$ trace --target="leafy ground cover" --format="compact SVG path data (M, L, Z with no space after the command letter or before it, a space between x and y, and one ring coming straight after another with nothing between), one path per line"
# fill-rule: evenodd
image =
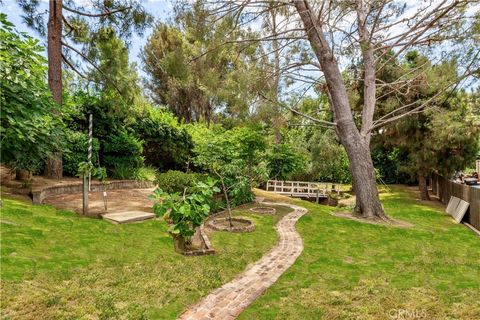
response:
M241 314L240 319L417 319L480 319L480 303L478 299L480 292L480 239L464 226L454 224L453 220L443 213L443 209L438 203L417 201L411 190L404 187L393 187L391 192L381 194L388 216L414 224L412 228L404 228L367 224L335 217L329 214L334 209L297 200L292 201L309 209L310 213L298 222L297 229L304 240L305 250L293 266L260 298Z
M126 319L174 319L187 306L220 285L230 280L250 263L260 258L276 242L276 234L273 227L277 217L250 214L247 207L235 211L235 215L246 216L254 220L257 228L255 232L247 234L237 234L216 232L211 235L211 239L218 252L216 256L185 257L174 252L172 240L166 232L167 227L163 219L128 225L114 225L104 221L80 217L72 212L55 209L49 206L35 206L19 200L5 199L1 213L1 249L2 263L1 274L2 280L1 319L71 319L75 318ZM279 212L288 213L288 208L279 208Z

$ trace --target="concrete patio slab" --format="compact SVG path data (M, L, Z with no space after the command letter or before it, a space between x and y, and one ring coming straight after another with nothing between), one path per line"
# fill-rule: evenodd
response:
M136 222L151 219L155 217L155 214L147 212L139 211L126 211L124 212L120 212L104 214L103 213L102 218L110 222L118 224L122 224Z

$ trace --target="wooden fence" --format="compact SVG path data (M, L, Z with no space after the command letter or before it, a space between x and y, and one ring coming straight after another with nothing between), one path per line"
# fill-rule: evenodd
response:
M478 230L480 230L480 188L477 188L453 182L441 176L434 174L432 177L432 192L446 205L449 201L451 196L455 196L462 199L470 204L469 208L463 220L463 221L467 222L473 226Z

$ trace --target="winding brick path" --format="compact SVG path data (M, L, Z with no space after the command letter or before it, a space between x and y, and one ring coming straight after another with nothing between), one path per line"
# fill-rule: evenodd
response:
M279 237L278 244L262 257L262 258L233 280L225 284L208 295L195 305L186 310L179 318L183 320L235 319L239 314L270 286L291 266L303 250L303 242L299 234L296 232L295 227L296 221L308 211L304 208L286 203L274 203L262 202L262 204L287 206L295 210L285 216L277 223L276 228Z

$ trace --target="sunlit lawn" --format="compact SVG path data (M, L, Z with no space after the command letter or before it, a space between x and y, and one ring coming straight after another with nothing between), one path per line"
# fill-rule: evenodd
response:
M240 319L411 319L413 314L422 319L480 319L480 238L464 226L454 224L453 220L445 215L438 204L421 202L414 199L411 193L404 188L394 187L391 193L382 195L384 206L389 216L415 224L412 228L389 227L367 224L335 217L328 214L332 209L300 201L295 202L308 208L311 213L299 221L297 227L304 240L305 250L294 265L259 299L242 314Z
M104 221L82 218L70 212L56 210L47 206L35 206L16 200L5 199L1 215L2 259L2 319L75 319L79 318L124 319L174 319L187 306L234 277L275 244L276 235L272 225L289 209L281 208L278 217L255 215L241 209L237 214L251 217L258 227L254 233L242 234L215 232L211 237L218 254L214 256L185 257L175 253L164 222L160 220L128 225L113 225ZM403 309L424 316L423 319L480 319L480 239L464 226L456 224L442 212L440 206L418 201L405 188L394 187L391 192L382 195L387 213L394 218L412 223L413 227L403 228L366 224L331 216L329 212L336 209L296 200L292 201L311 211L298 222L297 227L304 240L305 250L294 265L261 297L240 315L241 319L389 319ZM283 197L276 197L280 201L291 201Z
M174 252L171 239L166 232L166 225L162 220L126 225L114 225L104 221L80 217L74 213L56 210L48 206L36 206L16 200L4 199L4 206L1 211L2 296L1 301L1 319L76 319L80 318L173 319L188 305L193 303L213 289L230 280L250 263L256 260L276 242L276 234L273 228L275 217L250 214L243 209L238 213L253 219L257 227L256 232L249 234L236 234L217 232L212 235L212 243L218 251L216 256L185 257ZM282 207L281 212L285 214L289 210Z

